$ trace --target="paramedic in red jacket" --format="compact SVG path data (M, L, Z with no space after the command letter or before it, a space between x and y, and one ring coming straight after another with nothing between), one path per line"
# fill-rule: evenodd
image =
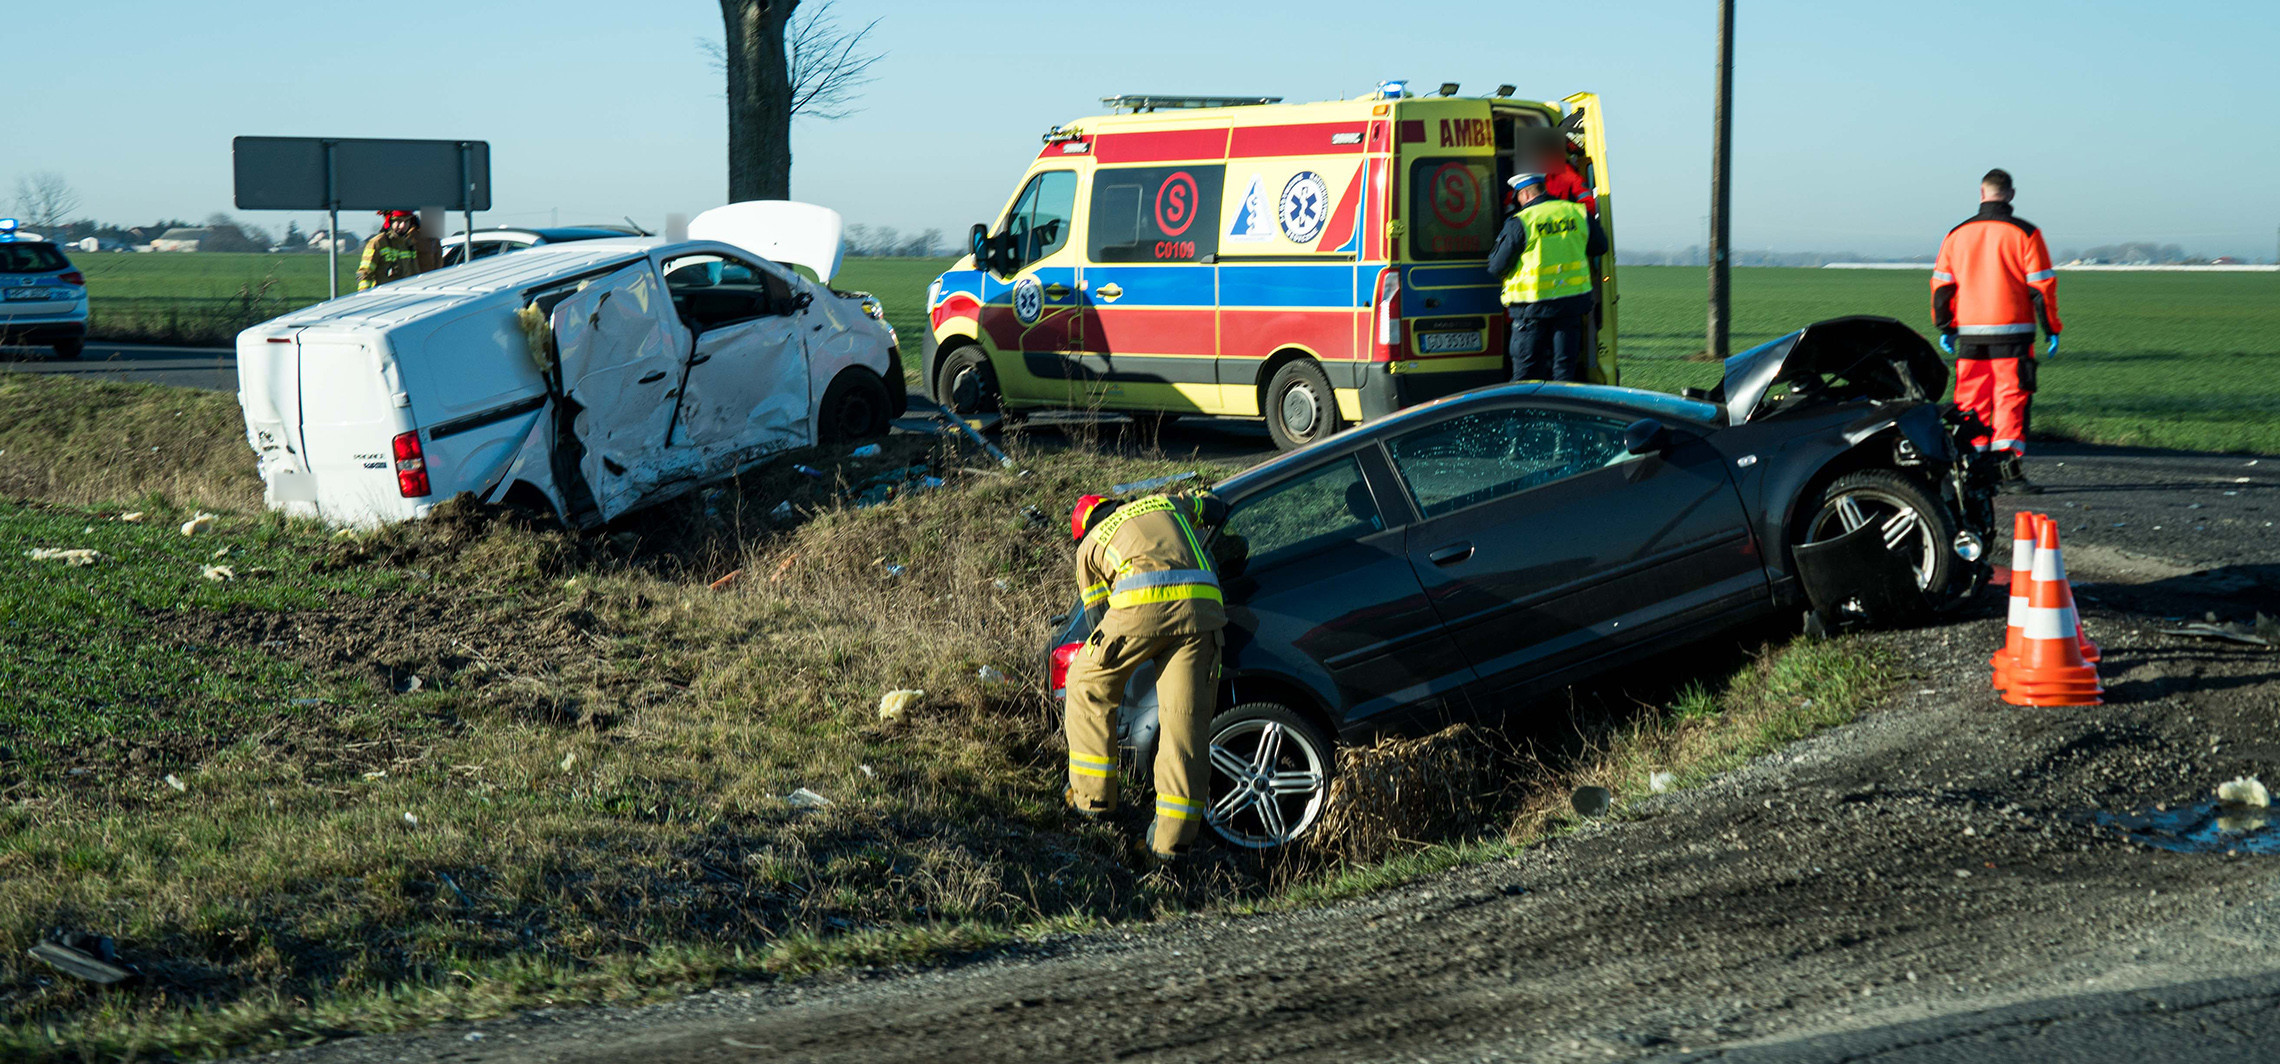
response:
M2031 399L2036 387L2036 361L2033 347L2038 327L2048 336L2045 357L2055 356L2063 327L2056 304L2056 279L2048 248L2038 228L2012 213L2013 180L2005 170L1993 169L1982 178L1980 212L1953 229L1943 241L1931 279L1933 316L1942 348L1956 357L1955 404L1974 412L1992 431L1974 441L1981 449L2006 452L2005 479L2030 492L2021 469Z

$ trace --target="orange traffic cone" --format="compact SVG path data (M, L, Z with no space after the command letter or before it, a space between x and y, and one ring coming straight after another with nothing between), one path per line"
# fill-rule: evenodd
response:
M2004 700L2010 704L2037 706L2094 705L2102 703L2102 691L2095 667L2082 659L2076 614L2059 547L2055 522L2038 520L2036 549L2032 569L2028 605L2022 627L2023 649L2012 664Z
M1994 690L2001 691L2009 688L2012 665L2024 648L2023 626L2026 615L2036 543L2038 514L2022 511L2014 517L2014 539L2009 577L2009 599L2007 625L2004 645L1991 658Z

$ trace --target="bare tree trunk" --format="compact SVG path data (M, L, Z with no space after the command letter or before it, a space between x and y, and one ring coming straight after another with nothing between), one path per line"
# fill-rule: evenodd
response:
M793 92L785 48L786 27L799 0L720 0L726 34L725 55L729 136L729 201L789 198L790 149L788 140Z

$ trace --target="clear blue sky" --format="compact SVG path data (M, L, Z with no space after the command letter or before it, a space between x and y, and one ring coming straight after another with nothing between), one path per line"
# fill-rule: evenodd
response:
M242 134L484 138L493 144L495 204L478 225L638 219L648 224L720 203L726 190L720 78L695 42L721 32L713 0L338 3L333 0L73 0L9 5L10 52L41 60L0 111L0 201L26 171L60 171L83 194L83 213L120 222L230 210L229 138ZM2280 3L2196 3L1739 0L1734 240L1745 248L1925 255L1976 204L1975 177L1998 164L2018 176L2020 212L2045 227L2058 250L2135 239L2180 243L2195 252L2272 258L2280 219L2274 54L2280 50ZM1278 94L1295 101L1357 95L1382 78L1461 82L1469 94L1506 81L1541 99L1585 89L1602 93L1611 130L1622 245L1659 251L1704 242L1714 3L1708 0L1544 4L1334 0L1026 4L840 0L843 24L881 18L874 40L886 55L855 116L795 128L794 192L868 224L957 231L999 209L1048 125L1099 111L1098 97L1121 92ZM276 228L312 217L252 211L249 219Z

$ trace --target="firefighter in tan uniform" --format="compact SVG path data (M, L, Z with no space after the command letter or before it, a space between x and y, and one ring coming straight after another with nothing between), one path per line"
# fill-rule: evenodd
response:
M1159 741L1153 772L1157 796L1150 848L1160 861L1182 857L1204 825L1207 806L1207 731L1215 706L1219 654L1226 615L1216 569L1203 544L1208 531L1225 520L1225 504L1207 492L1149 496L1121 503L1095 495L1083 496L1072 513L1072 533L1077 542L1077 580L1086 610L1107 609L1067 672L1065 725L1070 753L1068 801L1077 812L1096 817L1117 806L1117 719L1129 678L1143 663L1157 662Z
M440 243L419 233L416 215L409 211L392 210L383 212L383 228L364 244L357 272L359 291L435 269L440 265Z

